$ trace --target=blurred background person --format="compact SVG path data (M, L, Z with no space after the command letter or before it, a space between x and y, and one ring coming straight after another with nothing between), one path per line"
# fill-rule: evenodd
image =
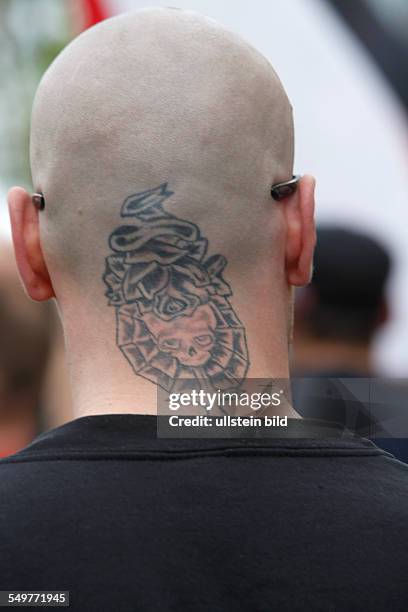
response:
M60 324L53 302L40 304L28 299L22 287L17 271L13 253L8 243L0 242L0 457L4 457L21 449L43 430L60 424L71 418L71 405Z
M295 322L292 358L292 385L295 407L302 416L340 422L351 430L368 437L374 437L377 444L403 461L408 462L407 416L408 387L395 381L374 381L369 379L379 375L374 359L373 346L377 335L391 318L387 291L392 269L391 256L379 241L365 233L339 226L318 227L314 263L314 270L311 283L297 292L295 307ZM378 389L386 389L385 400L377 405Z
M51 304L40 305L28 300L17 277L13 254L8 246L0 243L0 417L0 458L13 453L29 443L42 428L41 406L43 387L51 346L51 339L54 326L54 312Z
M295 308L295 326L292 368L295 376L358 377L375 376L372 349L376 334L389 319L389 309L386 290L391 268L391 258L387 251L378 241L367 235L354 230L333 226L318 228L314 264L314 270L311 283L298 291Z

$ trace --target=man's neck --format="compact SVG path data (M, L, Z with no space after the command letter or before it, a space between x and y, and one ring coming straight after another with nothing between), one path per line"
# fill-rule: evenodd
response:
M83 346L81 351L75 351L72 342L69 348L70 354L71 383L73 400L73 410L75 417L102 414L122 413L139 414L157 414L158 401L163 402L172 388L168 387L167 391L147 378L151 374L151 370L137 375L118 348L109 352L101 350L91 355ZM260 343L249 342L249 351L251 362L246 377L248 383L241 386L237 385L237 389L254 388L253 380L280 380L284 386L288 379L287 353L284 342L280 342L276 336L267 343L265 336ZM298 417L290 403L290 398L286 392L284 399L275 413L280 416ZM213 391L217 391L218 385L208 380L199 380ZM178 388L180 381L176 380L174 388ZM92 346L91 340L87 346ZM77 353L83 357L77 358Z
M164 389L175 390L181 380L194 378L210 388L224 388L243 379L288 379L288 341L290 321L288 315L290 295L276 290L277 282L266 288L255 275L242 291L237 291L229 300L214 302L212 308L216 320L198 308L191 314L169 319L169 325L158 326L127 305L115 309L107 307L98 312L98 319L92 320L92 304L73 303L72 293L62 309L68 361L70 368L74 416L114 413L157 414L158 395L163 398ZM238 286L240 280L231 273L232 283ZM288 416L293 413L289 403L285 409ZM190 356L189 347L195 347L196 352Z

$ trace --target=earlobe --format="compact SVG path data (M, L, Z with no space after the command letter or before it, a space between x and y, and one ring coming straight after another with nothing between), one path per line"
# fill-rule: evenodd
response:
M314 218L314 195L315 181L313 177L309 176L303 176L299 182L297 191L282 203L286 221L286 273L288 284L294 286L304 286L310 282L312 271L313 254L316 240L316 234Z
M55 295L41 248L40 239L38 211L33 204L29 193L21 187L13 187L8 194L8 203L16 261L22 281L27 293L33 300L42 301L55 297Z

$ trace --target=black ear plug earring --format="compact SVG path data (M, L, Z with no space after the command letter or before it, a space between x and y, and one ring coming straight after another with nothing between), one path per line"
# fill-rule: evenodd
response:
M39 210L43 210L45 206L45 202L44 195L41 193L34 193L32 196L32 202L37 209Z
M271 196L276 200L280 200L291 195L296 191L298 183L302 175L293 175L290 180L273 185L271 189Z

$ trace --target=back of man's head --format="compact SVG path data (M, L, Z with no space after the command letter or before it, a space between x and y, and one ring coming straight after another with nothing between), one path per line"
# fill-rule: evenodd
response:
M128 195L167 183L174 194L168 208L184 219L192 216L197 224L206 223L205 230L218 237L223 253L229 248L237 258L243 251L250 252L253 266L257 255L264 257L263 207L272 208L270 189L272 182L291 178L293 157L292 112L286 96L272 68L262 56L239 38L210 20L189 12L167 9L156 9L136 12L104 22L78 38L59 56L43 78L35 100L32 123L31 154L34 189L44 192L47 204L43 221L43 244L54 274L55 290L59 287L58 272L65 278L67 273L89 288L97 285L100 294L101 263L106 255L107 237L118 224L121 204Z
M171 9L149 9L115 17L82 34L62 52L46 73L38 89L33 109L31 147L32 176L35 190L44 194L45 208L40 214L40 234L36 234L37 212L22 212L25 195L18 188L9 194L18 263L28 291L35 300L57 295L72 361L91 362L88 377L105 368L107 359L113 368L119 364L116 346L132 345L132 356L126 355L136 373L167 388L164 378L146 372L157 367L138 343L146 333L167 374L174 379L177 367L199 368L200 377L209 375L209 366L203 371L206 356L225 372L234 354L240 363L230 374L234 379L247 374L251 354L252 375L264 375L271 370L271 354L277 357L275 373L282 376L287 372L287 347L290 330L291 285L307 283L313 246L313 180L302 178L298 192L281 204L271 199L271 185L292 178L293 152L292 110L280 81L266 59L243 40L211 20L190 12ZM222 329L227 332L225 343L229 358L215 354Z

